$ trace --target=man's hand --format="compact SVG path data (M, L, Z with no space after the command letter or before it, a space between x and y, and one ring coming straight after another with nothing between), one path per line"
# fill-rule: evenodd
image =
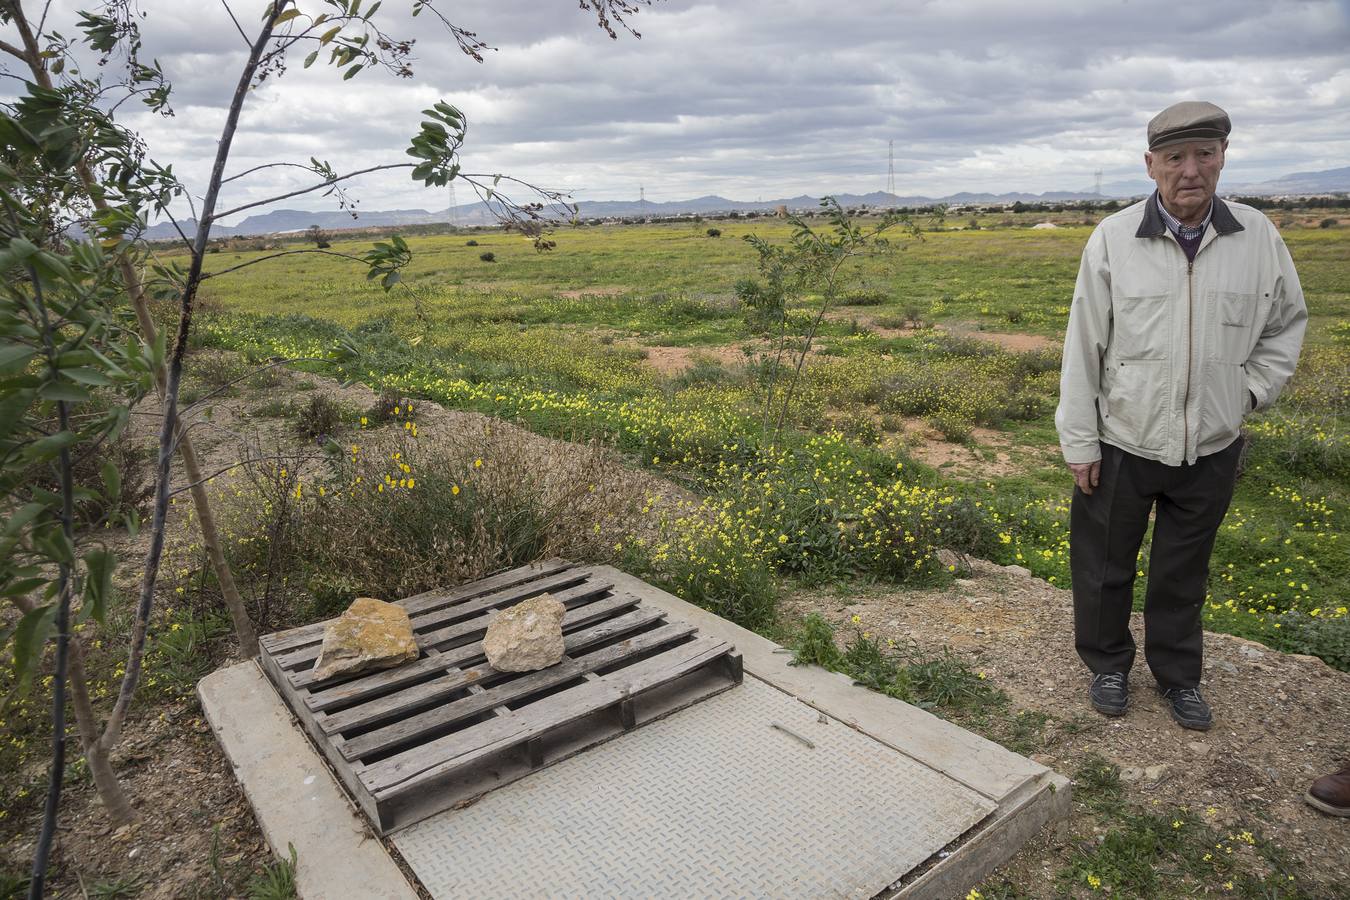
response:
M1093 489L1099 484L1101 461L1100 459L1091 463L1080 464L1066 463L1073 474L1076 485L1084 494L1089 495L1093 493Z

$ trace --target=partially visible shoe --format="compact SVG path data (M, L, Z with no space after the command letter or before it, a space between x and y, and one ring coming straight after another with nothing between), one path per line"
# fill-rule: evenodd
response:
M1188 729L1204 731L1210 728L1213 720L1211 710L1197 688L1172 688L1161 690L1162 697L1169 702L1172 718L1181 726Z
M1306 802L1320 811L1333 816L1350 817L1350 765L1340 771L1323 776L1314 781L1305 796Z
M1090 698L1093 708L1107 716L1121 716L1127 711L1129 699L1127 673L1112 672L1094 675L1090 689Z

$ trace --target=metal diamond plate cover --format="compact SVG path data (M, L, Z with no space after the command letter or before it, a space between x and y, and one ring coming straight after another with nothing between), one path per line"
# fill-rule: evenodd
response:
M493 792L468 809L446 811L393 835L391 840L435 898L527 898L872 897L993 811L994 805L984 797L748 675L742 685Z

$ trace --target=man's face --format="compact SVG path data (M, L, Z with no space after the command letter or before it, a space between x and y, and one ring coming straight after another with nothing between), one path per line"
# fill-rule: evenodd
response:
M1194 225L1202 219L1215 193L1220 173L1223 167L1227 141L1208 140L1187 142L1168 146L1144 154L1148 173L1156 183L1162 200L1168 211L1185 223Z

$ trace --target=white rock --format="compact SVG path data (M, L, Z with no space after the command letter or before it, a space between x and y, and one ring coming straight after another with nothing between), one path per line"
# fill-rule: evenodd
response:
M560 661L564 653L564 645L561 623L566 610L562 603L546 593L519 603L501 612L489 623L483 642L483 648L489 664L496 670L506 672L526 672L539 670L554 665Z

